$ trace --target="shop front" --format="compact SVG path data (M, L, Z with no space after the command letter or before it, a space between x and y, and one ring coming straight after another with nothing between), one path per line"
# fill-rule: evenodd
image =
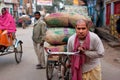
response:
M106 4L106 25L109 25L110 23L111 10L111 3L107 3L109 4Z
M116 1L115 3L114 1L114 14L120 14L120 1Z

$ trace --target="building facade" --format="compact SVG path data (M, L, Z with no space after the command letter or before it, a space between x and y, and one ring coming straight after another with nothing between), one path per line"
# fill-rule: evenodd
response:
M104 23L109 29L110 34L117 38L118 38L118 34L116 30L116 22L120 17L120 0L106 0L104 4L105 4L105 14L104 12L105 16L104 14L104 21L105 19Z
M33 15L33 14L36 10L36 0L19 0L19 4L18 11L20 17L22 14Z
M1 9L4 7L6 7L11 14L15 17L17 17L18 14L17 9L19 3L18 0L0 0L0 11L1 13Z
M104 20L105 23L104 24L109 26L110 24L110 17L111 15L115 15L120 14L120 0L106 0L104 4L105 4L105 11L104 15L105 13L104 17L105 15L104 19L105 21Z

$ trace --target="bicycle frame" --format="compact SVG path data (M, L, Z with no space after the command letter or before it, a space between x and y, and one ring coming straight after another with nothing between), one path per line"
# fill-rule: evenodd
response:
M49 48L46 47L44 47L45 51L47 52L48 58L47 58L47 68L46 68L47 70L46 70L46 73L47 73L47 78L48 80L52 80L52 77L53 77L52 72L54 72L52 71L52 72L48 70L55 70L53 68L56 68L56 65L55 65L56 61L53 61L51 62L49 61L49 57L51 55L51 56L54 56L55 55L55 56L59 56L59 58L57 62L58 64L57 64L58 68L57 68L59 72L61 72L61 76L59 76L59 80L60 78L64 78L65 80L70 80L71 73L70 73L70 67L68 67L66 65L68 60L69 61L70 59L69 59L69 56L71 56L71 55L81 55L79 54L80 53L80 51L77 51L77 52L52 52ZM49 65L52 64L53 66ZM50 75L49 73L51 73ZM62 68L62 67L64 67ZM62 69L64 69L62 70ZM59 75L59 73L58 74ZM52 68L52 69L51 68Z
M15 39L15 42L14 47L16 48L17 47L19 42L22 44L23 42L20 40Z

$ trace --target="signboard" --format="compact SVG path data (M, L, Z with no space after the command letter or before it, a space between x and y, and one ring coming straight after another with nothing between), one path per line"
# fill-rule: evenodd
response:
M37 5L43 5L48 6L52 6L52 0L37 0Z
M4 0L5 3L18 3L18 1L16 0Z
M19 3L18 0L12 0L12 3ZM20 2L22 1L20 0L19 0Z
M4 0L5 3L12 3L12 0Z

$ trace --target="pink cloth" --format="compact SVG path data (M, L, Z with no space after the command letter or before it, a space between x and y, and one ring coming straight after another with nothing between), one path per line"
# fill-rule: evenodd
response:
M16 30L16 26L15 21L11 14L10 13L9 14L7 10L6 13L0 16L0 30L7 30L9 32L15 32Z
M85 55L83 53L79 53L81 54L71 56L71 62L72 76L72 80L82 80L82 65L84 64L85 60ZM88 33L84 42L83 45L80 45L79 39L78 38L76 34L76 36L74 44L74 50L72 51L76 52L79 46L82 46L85 50L89 50L90 42L90 38L89 33Z

